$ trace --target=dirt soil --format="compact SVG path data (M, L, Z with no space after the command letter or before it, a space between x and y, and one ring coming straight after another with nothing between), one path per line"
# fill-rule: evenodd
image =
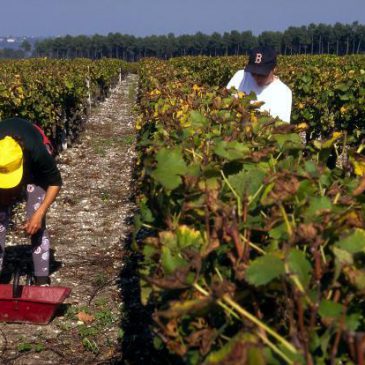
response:
M124 334L121 326L122 306L119 275L123 270L123 246L130 232L130 221L135 208L131 198L133 190L132 176L135 160L135 138L133 109L137 85L137 76L129 75L112 92L110 97L93 110L77 143L64 151L58 157L58 163L64 181L64 185L60 194L48 213L47 225L50 232L52 252L51 259L51 276L52 284L70 287L72 292L51 323L47 325L0 323L0 364L96 364L119 363L121 352L119 344ZM10 273L18 264L19 258L28 265L30 261L29 240L16 228L20 223L19 212L14 217L13 227L7 238L5 269Z

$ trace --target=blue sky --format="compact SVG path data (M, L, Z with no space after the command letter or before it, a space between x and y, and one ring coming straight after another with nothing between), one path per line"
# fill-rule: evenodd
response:
M310 23L319 23L334 24L335 22L350 23L354 21L365 24L365 0L249 0L95 0L0 0L0 35L52 36L69 34L73 35L117 32L142 36L172 32L176 35L184 34L190 34L200 31L207 34L235 30L252 30L256 35L266 30L284 30L291 25L306 25Z

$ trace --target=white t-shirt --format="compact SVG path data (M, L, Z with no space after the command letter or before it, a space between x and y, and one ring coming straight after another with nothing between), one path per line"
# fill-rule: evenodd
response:
M277 76L270 84L263 86L258 86L251 73L240 70L238 70L229 82L227 88L235 87L238 91L242 91L248 94L253 91L257 96L257 100L265 102L260 108L261 111L267 111L272 117L279 117L282 121L290 123L290 118L292 103L292 92Z

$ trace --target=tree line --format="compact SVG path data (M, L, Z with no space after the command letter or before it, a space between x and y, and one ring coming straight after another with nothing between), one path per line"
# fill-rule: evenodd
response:
M70 58L83 57L95 59L106 57L123 59L129 61L135 61L144 57L157 57L165 59L178 56L194 55L206 55L211 56L247 54L248 50L255 46L260 45L273 46L279 54L287 55L300 54L332 54L341 55L365 53L365 25L354 22L350 24L337 23L333 25L319 24L313 24L297 27L291 26L282 32L276 31L265 31L256 36L250 31L239 32L235 30L221 34L217 32L208 35L201 32L191 35L187 34L176 36L172 33L165 35L155 35L143 37L138 37L117 33L110 33L105 36L97 34L90 36L81 35L50 38L37 42L33 51L33 56L44 56L52 58Z
M0 49L0 59L20 59L25 58L26 54L25 54L24 50L20 49L19 50L8 48L3 48L5 49Z

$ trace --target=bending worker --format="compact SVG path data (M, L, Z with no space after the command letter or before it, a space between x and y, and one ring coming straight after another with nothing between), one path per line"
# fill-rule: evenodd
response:
M31 237L35 285L45 285L50 283L49 275L50 243L45 223L46 213L60 191L62 180L54 158L50 153L44 143L42 135L38 129L29 121L19 118L12 118L0 121L0 273L2 269L4 254L6 231L8 227L10 211L15 202L26 196L26 212L27 220L23 227L26 233Z
M260 108L261 111L267 111L272 117L279 117L282 121L290 123L290 119L292 103L292 91L274 74L277 63L276 53L274 49L270 47L258 47L251 50L248 63L244 70L237 71L227 85L228 90L232 87L247 94L255 93L258 101L263 101L264 103Z

